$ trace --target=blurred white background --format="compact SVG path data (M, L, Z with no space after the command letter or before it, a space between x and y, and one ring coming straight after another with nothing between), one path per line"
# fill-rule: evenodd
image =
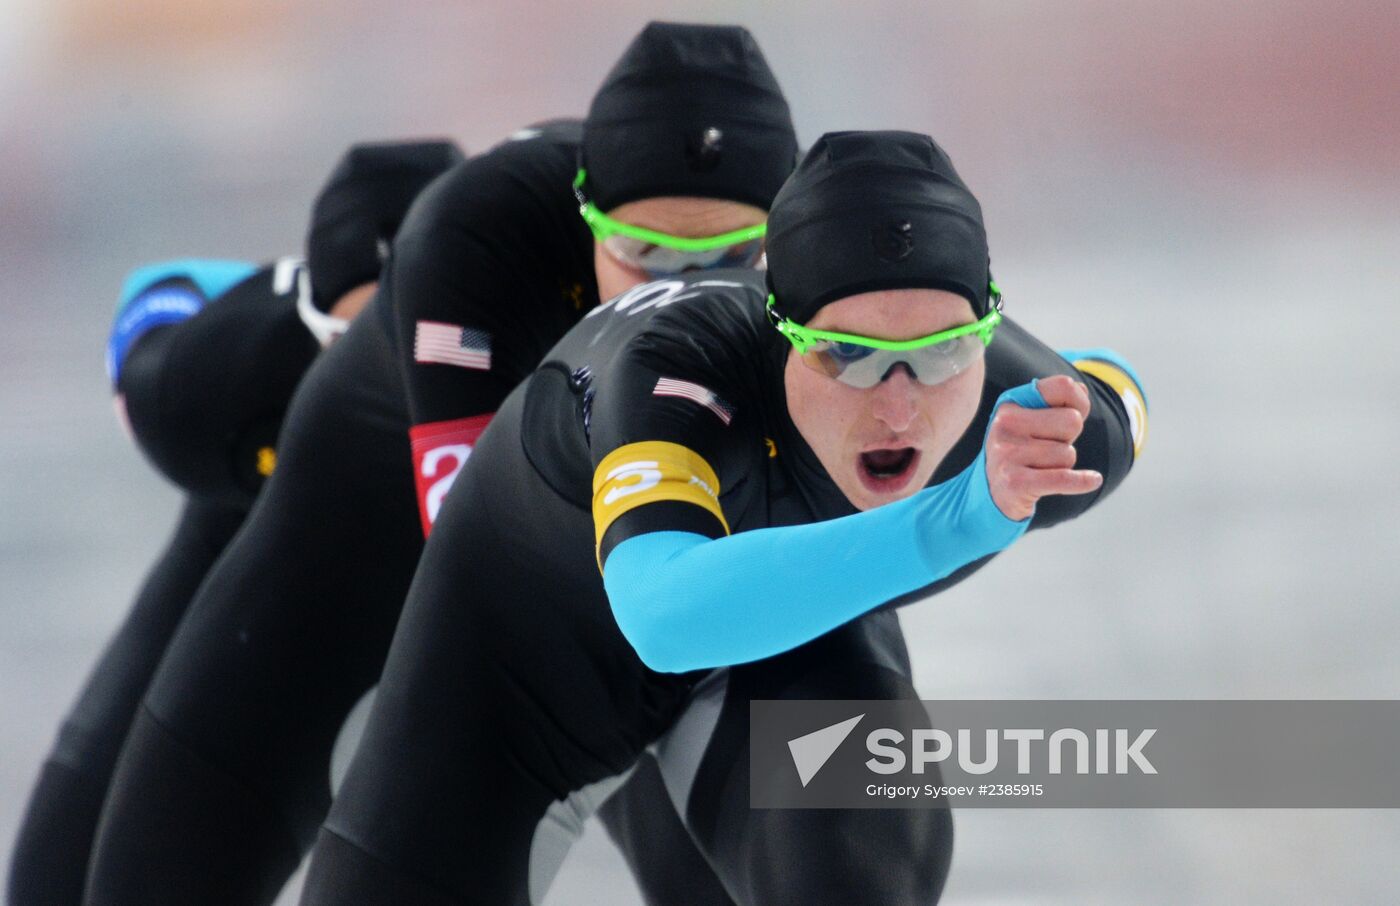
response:
M1146 453L1118 495L1078 523L1032 538L955 592L903 611L922 693L929 698L1397 698L1400 577L1399 419L1391 394L1400 366L1400 2L1085 2L509 3L222 0L0 0L0 851L8 855L22 807L59 720L172 525L178 499L124 439L111 412L101 354L122 275L136 264L185 254L262 260L299 250L310 200L335 157L353 140L446 134L479 151L531 120L580 113L611 63L647 19L741 23L753 30L787 91L804 143L833 128L905 128L933 133L985 204L994 265L1011 313L1054 346L1112 345L1133 360L1147 383L1152 416ZM1400 817L1384 811L961 811L948 904L1395 902ZM637 903L620 861L596 827L571 856L550 903Z

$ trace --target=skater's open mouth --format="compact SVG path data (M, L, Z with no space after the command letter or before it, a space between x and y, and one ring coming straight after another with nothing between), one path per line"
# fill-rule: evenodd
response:
M863 484L870 490L883 494L898 491L907 484L921 455L919 449L912 447L878 449L862 452L859 456L858 470Z

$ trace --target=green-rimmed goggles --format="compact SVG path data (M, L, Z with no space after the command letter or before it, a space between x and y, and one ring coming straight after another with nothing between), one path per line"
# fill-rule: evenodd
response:
M763 257L766 224L759 224L714 236L697 238L678 237L615 220L604 213L583 193L586 169L580 168L573 182L573 191L579 203L581 214L597 240L611 256L624 265L643 271L653 278L671 277L691 270L733 267L750 268L757 266Z
M770 294L766 305L770 321L791 343L803 362L810 368L850 386L862 389L876 387L897 364L905 364L920 383L929 386L937 385L966 370L982 357L1001 320L1001 293L994 282L988 287L992 308L981 320L922 337L905 340L888 340L807 327L780 315L775 308L775 297Z

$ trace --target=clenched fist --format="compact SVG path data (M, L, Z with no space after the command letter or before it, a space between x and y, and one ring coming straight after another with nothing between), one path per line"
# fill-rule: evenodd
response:
M1098 471L1073 469L1077 455L1073 443L1078 438L1090 410L1090 400L1086 386L1066 374L1038 380L1036 385L1048 408L1026 408L1009 401L998 407L985 441L987 479L992 499L1007 519L1019 521L1031 516L1039 499L1049 494L1081 494L1094 491L1102 485L1103 477Z

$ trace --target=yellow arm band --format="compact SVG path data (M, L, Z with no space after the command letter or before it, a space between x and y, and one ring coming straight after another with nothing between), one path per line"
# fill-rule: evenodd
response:
M718 501L720 489L716 473L703 457L683 445L659 441L644 441L623 446L609 453L596 468L593 481L593 515L595 526L595 545L599 545L607 529L622 515L640 506L661 501L676 501L694 504L710 512L720 523L727 535L730 531Z
M1142 453L1147 435L1147 407L1142 392L1129 374L1122 369L1108 362L1098 359L1080 359L1072 363L1077 370L1100 379L1115 391L1122 401L1128 416L1133 443L1135 460Z

